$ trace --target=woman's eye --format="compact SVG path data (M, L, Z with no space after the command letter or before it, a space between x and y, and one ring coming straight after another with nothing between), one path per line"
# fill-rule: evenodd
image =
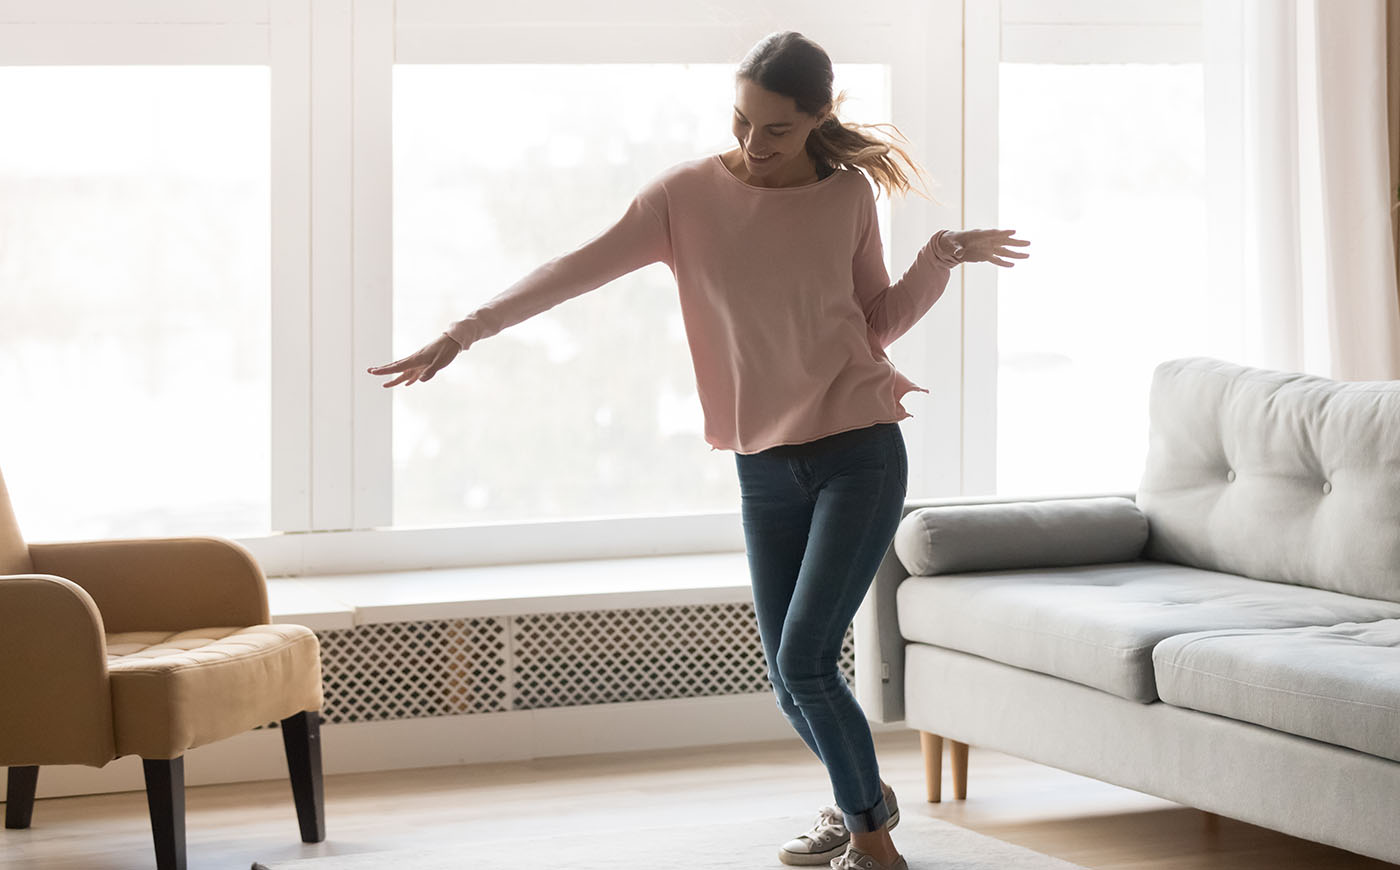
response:
M741 126L747 126L747 122L741 119L736 119L736 124L740 125Z

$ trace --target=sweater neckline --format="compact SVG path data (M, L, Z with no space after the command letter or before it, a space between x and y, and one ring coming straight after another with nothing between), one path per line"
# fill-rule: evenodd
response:
M762 187L744 182L732 173L722 159L722 152L711 155L721 173L740 186L750 190L769 192L781 192L806 190L828 183L840 173L839 168L834 170L824 178L807 184L789 187Z

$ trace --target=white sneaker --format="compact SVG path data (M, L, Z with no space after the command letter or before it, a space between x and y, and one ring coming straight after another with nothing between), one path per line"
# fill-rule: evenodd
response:
M906 859L901 855L897 857L893 863L887 864L880 863L870 856L850 846L845 853L829 862L832 870L909 870Z
M813 828L784 844L779 850L779 858L782 863L790 865L830 865L833 860L842 856L850 841L850 834L844 824L844 814L835 806L826 806L820 810ZM887 786L881 786L890 815L884 827L891 830L898 822L899 812L893 789Z

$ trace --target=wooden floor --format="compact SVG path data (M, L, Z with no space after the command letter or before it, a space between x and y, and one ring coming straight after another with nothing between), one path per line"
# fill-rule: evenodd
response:
M635 827L709 823L721 830L727 820L811 812L832 801L829 782L814 755L794 740L682 750L599 755L326 777L326 842L301 844L290 789L286 781L193 787L187 793L189 870L249 868L252 862L449 844L479 838L527 837L587 830L624 830L623 818ZM876 735L882 777L896 789L902 814L921 813L1097 870L1343 870L1396 870L1397 866L1222 817L1214 826L1197 810L973 746L969 755L968 800L953 800L950 769L945 758L943 803L926 803L917 733L911 731ZM39 799L30 830L0 830L0 869L11 870L121 870L152 867L154 859L144 793Z

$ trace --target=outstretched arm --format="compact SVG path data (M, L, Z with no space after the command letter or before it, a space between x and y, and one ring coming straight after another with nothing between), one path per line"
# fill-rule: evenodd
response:
M942 295L950 278L951 268L960 262L952 257L952 247L943 239L950 231L940 230L917 254L914 262L898 281L891 283L884 262L874 198L868 187L863 202L861 228L852 263L854 289L869 326L883 348L911 329Z
M882 347L887 347L922 318L943 293L949 280L952 267L971 262L988 262L1007 267L1015 266L1006 257L1026 259L1029 253L1008 251L1006 245L1029 245L1028 241L1013 239L1014 230L939 230L918 253L913 264L896 283L890 283L884 264L873 195L865 197L861 233L853 259L853 276L855 291L870 327Z
M483 339L653 262L671 263L672 258L664 192L654 183L644 188L632 201L625 213L616 223L572 251L549 260L445 330L463 349Z
M636 195L623 215L615 224L572 251L544 263L461 320L454 322L442 334L419 350L392 363L367 369L373 375L398 375L382 384L383 388L429 380L471 344L650 263L660 261L673 266L665 192L655 178Z

